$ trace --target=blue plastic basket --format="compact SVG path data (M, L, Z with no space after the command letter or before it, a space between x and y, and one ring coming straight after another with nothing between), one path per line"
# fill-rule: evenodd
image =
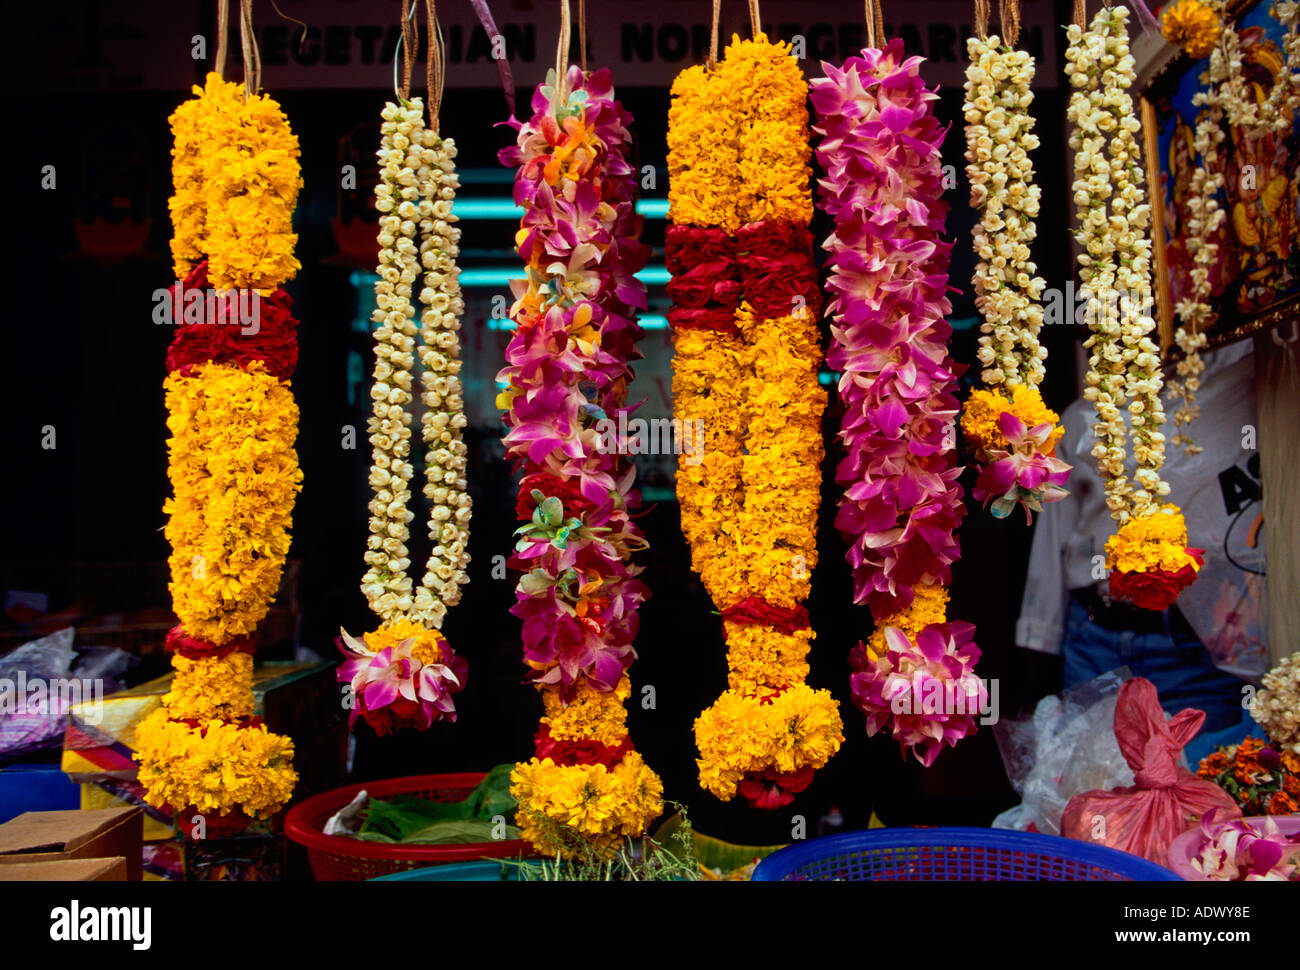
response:
M1112 881L1119 880L1180 881L1175 873L1129 853L1057 836L980 828L943 827L926 829L889 828L839 834L791 845L761 860L752 878L756 881Z

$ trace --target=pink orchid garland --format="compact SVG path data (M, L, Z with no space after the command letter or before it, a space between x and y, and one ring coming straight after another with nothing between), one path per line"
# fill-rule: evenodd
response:
M826 76L810 83L821 138L815 154L828 176L820 182L821 206L835 221L835 231L826 242L833 323L828 365L843 372L838 387L845 409L840 435L848 452L835 473L845 491L835 523L848 544L857 603L867 602L879 627L885 628L889 650L883 657L860 642L851 655L853 700L867 715L869 736L892 722L895 739L929 765L944 742L952 744L976 729L973 716L913 704L910 714L897 711L896 697L914 670L947 682L947 693L981 701L984 696L972 669L980 654L968 623L931 623L911 638L898 626L913 603L916 586L946 587L960 550L956 531L965 511L955 456L956 381L960 371L948 354L948 271L952 244L941 239L949 206L943 199L941 147L946 132L932 113L938 92L927 89L919 73L922 57L904 58L902 40L894 38L884 50L866 49L839 68L823 63Z
M525 211L517 241L529 277L512 282L516 331L506 350L507 365L497 377L508 388L502 395L507 453L523 473L519 511L531 523L521 527L512 566L523 570L512 612L523 619L524 653L536 683L558 686L566 696L583 681L600 690L613 690L634 658L638 606L647 593L628 557L645 543L630 516L640 500L633 488L635 470L616 429L632 373L628 362L638 358L636 311L646 309L645 285L634 276L647 262L650 249L636 240L635 177L627 158L630 116L614 98L610 72L606 68L586 76L576 65L567 71L564 101L558 100L553 76L534 93L529 121L510 120L518 141L498 154L502 164L517 167L513 198Z

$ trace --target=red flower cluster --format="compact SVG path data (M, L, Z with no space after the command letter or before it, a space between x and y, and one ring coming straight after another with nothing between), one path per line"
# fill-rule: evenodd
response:
M721 611L724 620L738 623L763 625L775 628L788 635L792 634L797 630L810 628L811 624L807 609L800 603L791 608L785 608L772 605L761 597L752 595Z
M781 772L770 769L749 775L738 782L738 791L756 808L770 810L780 808L793 802L795 794L802 792L811 784L814 774L812 766L805 766L793 772Z
M1126 600L1141 608L1157 611L1163 611L1173 604L1181 592L1196 579L1197 569L1189 565L1173 572L1158 569L1138 572L1112 571L1109 580L1110 594L1116 598ZM1198 567L1204 563L1204 550L1188 547L1187 551L1197 562Z
M534 738L536 757L540 759L551 759L555 764L565 766L592 765L601 764L610 769L619 763L626 754L634 750L630 737L625 736L617 746L610 746L590 738L575 740L558 740L551 737L548 725L540 726Z
M531 519L537 504L531 494L533 490L540 491L545 497L555 497L561 500L566 514L585 519L588 513L596 508L595 504L582 495L580 480L574 479L562 479L545 472L535 472L526 475L520 480L516 506L516 515L519 520L527 522Z
M734 239L721 229L678 225L668 227L664 256L672 277L666 288L673 305L669 311L669 322L676 329L707 329L735 334L734 311L745 298L759 316L768 318L789 315L802 307L815 314L820 310L820 291L812 255L813 238L807 228L791 223L763 221L741 227Z
M801 309L815 315L820 312L821 298L816 269L812 257L813 238L805 226L775 221L763 221L744 226L737 232L736 249L745 296L759 317L769 318L789 315Z
M165 648L170 652L177 653L186 658L192 660L207 658L222 658L237 650L253 655L257 649L254 638L250 636L236 636L226 643L219 646L202 639L188 635L180 624L168 631L165 642Z
M292 300L284 289L278 289L269 297L259 297L251 308L251 297L239 297L232 291L222 299L208 289L207 264L205 259L195 267L183 282L170 287L173 319L180 323L166 355L167 371L182 371L191 366L207 363L232 363L242 367L255 360L263 361L268 372L283 380L290 378L297 364L296 320L291 313ZM202 322L186 322L186 310L193 306L195 293L201 294L203 305ZM250 308L256 313L252 321L241 320L241 310L247 312Z

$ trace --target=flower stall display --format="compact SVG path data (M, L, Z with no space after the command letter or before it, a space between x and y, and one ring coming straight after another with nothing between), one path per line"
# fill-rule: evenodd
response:
M298 415L289 380L298 358L290 298L281 287L298 270L291 221L301 183L298 142L277 102L212 73L170 117L173 136L172 250L177 283L172 289L171 311L178 328L167 355L168 473L173 493L165 505L173 606L180 622L166 638L176 676L162 707L141 723L135 731L139 778L151 806L171 805L183 819L195 811L205 816L207 834L242 828L249 819L270 817L287 801L296 783L291 740L270 733L254 711L252 679L255 633L278 588L290 542L291 515L302 477L294 449Z
M419 97L385 105L382 114L379 181L375 189L380 248L374 321L375 361L368 428L372 447L370 521L362 591L381 626L358 639L342 631L339 646L347 658L337 677L349 686L352 724L361 716L380 735L406 727L424 730L436 721L457 719L453 696L465 687L468 666L440 633L448 609L459 602L466 575L471 502L466 490L467 450L461 435L466 423L460 374L459 320L464 308L456 262L460 232L451 208L458 182L454 139L441 137L431 89L431 124L424 123L425 105ZM416 354L420 360L420 435L424 450L430 555L419 587L412 586L408 545L411 493Z
M1084 346L1091 350L1085 395L1096 407L1094 456L1104 482L1107 506L1119 529L1105 544L1111 594L1147 609L1164 610L1195 577L1203 561L1202 550L1189 548L1185 520L1177 506L1163 501L1171 489L1159 476L1166 455L1159 348L1151 338L1151 219L1136 133L1141 129L1133 104L1134 59L1129 52L1125 6L1100 8L1088 29L1073 23L1068 29L1067 72L1073 90L1068 107L1071 147L1074 151L1074 199L1077 215L1081 288L1090 334ZM1126 457L1130 437L1136 469L1130 481ZM1128 403L1131 433L1120 410Z
M834 234L827 240L832 341L827 363L840 373L839 390L845 409L840 435L848 452L836 469L836 480L844 490L835 524L847 542L856 602L869 605L877 630L851 652L853 700L866 715L869 736L889 727L903 750L929 766L942 748L972 733L988 695L973 669L979 657L971 624L946 619L951 566L960 553L956 532L964 512L955 448L957 365L950 359L947 286L951 244L942 238L948 207L942 198L941 145L945 131L932 111L939 94L924 85L919 57L905 57L901 39L893 39L883 49L870 47L812 82L812 100L817 113L818 159L828 174L821 184L821 205L834 221Z
M1029 153L1039 146L1031 113L1034 58L1026 51L1014 49L1014 38L979 33L966 41L970 59L965 82L966 157L972 204L981 215L972 235L978 261L974 275L975 304L982 317L978 354L985 386L972 391L961 416L962 429L974 446L980 470L974 493L1000 519L1022 505L1029 519L1044 503L1063 499L1070 466L1054 454L1063 432L1057 414L1045 406L1040 391L1047 351L1037 338L1044 319L1040 299L1045 283L1031 258L1040 198Z
M524 836L545 854L614 854L625 838L638 837L662 811L662 783L633 747L625 724L639 605L648 594L631 555L646 545L632 514L640 504L626 440L606 429L631 410L626 400L640 331L635 314L646 307L645 285L634 276L648 260L649 249L637 240L636 181L628 160L630 115L616 98L608 69L587 73L574 65L565 72L551 71L533 95L529 120L509 122L517 131L516 144L500 151L501 163L515 168L514 199L525 211L515 239L527 276L513 282L515 331L507 349L507 364L499 376L507 453L521 473L517 513L522 522L511 566L522 571L512 612L523 621L523 656L546 707L531 760L515 765L511 786Z
M812 255L807 85L788 44L771 42L756 29L753 41L734 37L722 60L684 70L673 82L668 136L669 226L666 241L674 348L674 419L684 427L702 427L703 441L677 471L677 493L693 566L721 615L728 649L729 687L695 722L700 785L724 801L740 794L760 809L788 805L838 749L844 738L836 700L805 683L812 629L805 605L817 557L816 533L823 448L819 425L827 397L816 381L821 354L817 323L820 301Z

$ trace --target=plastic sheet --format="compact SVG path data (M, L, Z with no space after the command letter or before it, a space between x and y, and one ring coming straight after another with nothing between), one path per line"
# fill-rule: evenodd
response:
M1021 804L999 815L992 824L996 828L1028 830L1060 835L1060 818L1072 796L1089 789L1131 785L1135 777L1119 748L1112 727L1120 687L1132 674L1123 666L1055 696L1042 699L1028 718L1001 720L993 729L1008 777L1014 789L1023 796Z

